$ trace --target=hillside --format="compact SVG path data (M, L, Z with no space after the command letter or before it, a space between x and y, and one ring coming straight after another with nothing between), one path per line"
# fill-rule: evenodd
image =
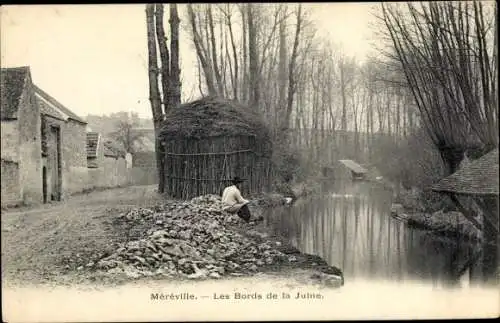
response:
M88 123L88 128L89 130L101 133L103 137L111 139L111 134L117 130L117 122L122 121L129 122L132 126L134 131L140 132L142 136L142 143L137 146L137 151L154 151L154 133L152 120L148 118L140 118L137 113L117 112L119 113L112 113L108 115L96 115L88 114L85 119Z

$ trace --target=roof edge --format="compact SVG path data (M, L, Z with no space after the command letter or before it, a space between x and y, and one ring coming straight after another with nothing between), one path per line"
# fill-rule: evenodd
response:
M43 113L42 111L41 115L44 117L46 117L62 121L66 121L67 120L51 115L47 113Z
M19 108L22 98L23 95L26 89L28 81L28 79L31 80L31 74L30 67L28 66L22 66L18 67L6 68L3 70L7 69L14 70L24 70L25 74L24 73L23 87L22 85L21 95L17 98L16 107L15 118L10 118L10 120L17 120L18 118Z
M82 124L89 124L81 118L75 114L75 116L79 119L77 119L66 112L61 108L63 108L74 114L71 110L66 107L56 99L36 85L37 84L33 84L33 86L35 90L35 94L37 94L43 99L49 103L55 108L62 114L67 117L67 120L72 120Z

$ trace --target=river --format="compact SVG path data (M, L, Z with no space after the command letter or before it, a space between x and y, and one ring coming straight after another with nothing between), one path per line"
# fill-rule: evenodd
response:
M344 273L346 283L362 280L400 282L423 282L443 286L463 287L470 285L484 285L485 278L478 274L479 270L474 266L465 266L475 255L478 248L458 239L438 237L424 230L408 228L405 223L392 217L390 213L392 193L364 182L350 182L337 185L326 193L310 198L298 200L293 206L270 210L265 217L268 225L286 238L302 252L319 255L331 265L341 268Z

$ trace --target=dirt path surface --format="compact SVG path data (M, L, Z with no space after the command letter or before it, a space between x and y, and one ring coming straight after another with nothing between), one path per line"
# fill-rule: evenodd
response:
M65 274L79 266L79 257L82 263L90 258L97 252L104 252L113 247L113 243L121 240L120 236L113 236L113 232L105 229L106 222L130 207L150 205L161 200L160 196L155 192L155 186L136 186L132 187L112 189L73 196L64 202L43 205L36 207L26 207L7 210L2 210L1 218L2 242L2 280L7 281L15 281L25 284L37 282L43 283L63 280L61 274ZM71 277L68 281L73 281L76 277Z
M107 285L126 283L131 279L120 280L114 277L96 275L89 263L95 263L104 257L115 252L119 245L130 240L127 233L130 228L121 228L116 226L116 219L132 208L141 207L151 207L166 201L155 190L156 186L136 186L132 187L112 189L74 196L64 202L36 207L25 207L2 211L2 279L7 286L50 285L86 285L95 283ZM319 272L338 275L320 257L303 254L270 232L262 223L248 224L241 222L230 226L233 230L255 241L272 241L273 244L280 245L279 250L295 259L289 264L278 263L262 267L263 272L293 279ZM158 278L148 278L144 280L154 280ZM298 275L297 270L305 274ZM316 275L316 280L323 278Z

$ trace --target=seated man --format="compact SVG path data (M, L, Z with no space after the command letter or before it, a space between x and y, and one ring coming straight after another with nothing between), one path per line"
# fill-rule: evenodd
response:
M237 176L232 179L232 185L225 188L222 195L222 202L227 205L222 209L230 213L237 213L239 217L249 223L251 215L247 205L249 201L243 198L239 189L238 185L245 181Z

